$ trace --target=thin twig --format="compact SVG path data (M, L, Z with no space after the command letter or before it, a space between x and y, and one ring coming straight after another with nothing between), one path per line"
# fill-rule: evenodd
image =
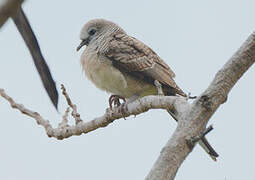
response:
M66 93L66 89L64 85L62 83L61 86L62 93L64 96L67 102L67 103L72 109L73 110L72 113L71 113L75 120L75 124L77 125L78 123L82 122L81 117L80 119L80 115L77 111L77 106L74 104L72 102L67 92Z
M62 122L60 123L59 123L58 127L60 128L64 128L69 126L68 123L68 116L70 111L70 107L67 107L67 108L62 118Z

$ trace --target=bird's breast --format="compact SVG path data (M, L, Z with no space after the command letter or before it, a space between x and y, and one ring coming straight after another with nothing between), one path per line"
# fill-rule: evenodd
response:
M106 57L102 55L97 55L99 54L91 52L86 48L81 57L81 64L87 78L91 81L100 89L108 92L114 94L119 95L126 98L129 98L136 94L142 95L142 96L151 94L155 94L156 91L154 86L145 82L135 78L126 73L121 71L113 66L111 61Z
M82 67L85 72L86 77L91 81L99 88L105 91L115 94L119 94L120 92L121 91L127 87L127 83L125 78L124 76L119 70L112 66L112 62L108 59L96 53L89 53L91 52L85 50L82 55L81 57L81 61Z

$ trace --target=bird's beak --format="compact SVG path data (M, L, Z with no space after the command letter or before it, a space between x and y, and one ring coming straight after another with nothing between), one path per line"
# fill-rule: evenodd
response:
M89 43L88 39L84 39L84 41L83 39L79 45L76 50L79 51L84 45L88 45L88 41Z

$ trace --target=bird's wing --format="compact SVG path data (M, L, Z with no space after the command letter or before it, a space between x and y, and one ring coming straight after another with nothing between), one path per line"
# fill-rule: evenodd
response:
M122 33L112 36L114 37L110 40L108 48L105 54L108 58L112 60L114 66L128 73L142 78L153 83L155 79L164 85L175 89L177 94L184 96L187 95L178 87L173 79L175 76L174 72L170 68L153 50L144 44L140 41L134 38Z

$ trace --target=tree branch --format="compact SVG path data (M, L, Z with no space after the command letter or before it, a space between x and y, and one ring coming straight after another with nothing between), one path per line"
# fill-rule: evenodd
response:
M9 17L14 15L20 7L24 0L2 0L0 3L0 28L1 28L3 24L4 24Z
M43 85L56 109L57 109L58 101L58 91L57 93L55 82L52 77L48 66L41 52L39 45L27 18L21 6L24 0L4 0L0 1L0 28L1 28L8 18L11 17L24 40L29 50L41 79L43 83Z
M46 132L49 137L54 137L60 140L67 138L71 136L84 134L108 125L114 121L121 118L130 116L131 115L137 115L147 111L150 109L161 109L174 108L178 111L189 108L189 104L185 98L174 96L148 96L135 101L127 105L127 110L124 115L121 113L119 108L114 108L111 110L108 108L103 116L95 118L89 122L85 122L81 119L79 114L77 111L76 105L71 102L70 98L65 89L62 84L62 90L64 95L67 100L68 104L73 110L72 115L75 118L76 124L72 126L68 125L67 118L69 111L68 107L63 117L62 121L57 128L53 128L48 120L44 119L40 114L34 111L28 109L21 104L16 103L11 97L7 95L3 89L0 89L0 95L8 101L12 107L12 108L17 109L24 114L31 117L36 120L37 124L38 124L44 127Z
M31 55L36 68L42 81L43 85L51 100L56 109L57 109L58 101L58 93L56 87L55 81L54 81L49 68L43 56L39 45L36 37L24 12L21 7L17 10L16 16L15 14L12 18L25 43L28 48Z
M227 96L229 92L235 84L254 62L255 60L255 32L249 36L249 37L240 48L230 59L222 68L216 75L214 79L209 86L191 105L190 110L182 114L179 119L178 125L175 131L172 136L169 140L166 145L162 150L160 155L150 172L146 178L148 180L172 180L176 175L177 170L193 148L191 148L187 145L186 140L192 137L199 135L204 129L210 118L222 103L226 101Z

